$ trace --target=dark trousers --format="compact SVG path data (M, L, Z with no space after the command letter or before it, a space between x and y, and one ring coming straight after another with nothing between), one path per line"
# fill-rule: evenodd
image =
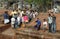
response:
M40 25L35 25L34 29L35 28L38 30L40 30Z
M32 19L32 18L30 15L29 20L30 23Z
M49 24L49 32L51 32L52 24L53 23Z

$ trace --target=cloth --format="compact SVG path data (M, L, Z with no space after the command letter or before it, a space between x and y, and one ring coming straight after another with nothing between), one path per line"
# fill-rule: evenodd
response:
M48 17L48 23L51 24L53 20L52 17Z
M47 22L43 22L43 27L47 27Z
M11 24L15 24L15 18L11 18Z
M49 32L52 32L52 23L47 25L49 25Z
M55 16L51 17L53 18L53 23L56 23L56 17Z
M9 15L4 13L4 15L3 13L4 19L9 19Z
M17 21L20 22L20 17L17 17Z
M9 19L4 19L4 24L5 24L9 23Z
M20 17L18 15L17 20L19 26L20 23Z
M35 12L36 17L38 14L38 12Z
M41 21L39 20L36 21L37 25L41 25Z
M22 22L24 22L24 17L22 17Z
M24 11L21 11L20 16L22 17L24 13Z
M24 16L24 22L28 22L28 16Z
M35 14L33 14L33 18L35 18Z
M45 22L47 21L43 22L43 27L42 27L44 31L47 27L47 22Z

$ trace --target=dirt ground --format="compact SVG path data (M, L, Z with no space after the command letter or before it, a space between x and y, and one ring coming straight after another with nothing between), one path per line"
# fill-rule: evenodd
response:
M48 15L48 13L40 13L37 17L30 22L30 24L25 24L28 26L34 26L35 24L35 22L36 18L40 18L40 19L42 23L44 18L47 19ZM60 30L60 17L59 19L60 14L58 13L59 14L55 14L56 18L56 26L57 30ZM13 37L0 34L0 39L12 39ZM0 15L4 13L4 11L7 11L5 10L0 10ZM3 30L1 31L4 31L10 27L6 27L4 28L6 29L2 28ZM10 9L9 11L8 9L10 15L11 12ZM1 28L0 27L0 29L1 29ZM15 38L14 37L14 39L15 39ZM48 38L47 37L47 39L48 39Z
M47 20L48 14L49 13L43 13L39 14L36 18L32 20L32 22L29 22L31 23L26 25L30 26L34 26L35 23L34 23L36 19L37 18L41 18L40 19L43 23L43 19L46 18ZM56 19L56 26L57 30L60 30L60 16L59 18L60 14L60 13L56 14L55 13ZM0 10L0 15L4 13L4 11L8 11L9 15L11 12L11 10L2 10L4 9Z

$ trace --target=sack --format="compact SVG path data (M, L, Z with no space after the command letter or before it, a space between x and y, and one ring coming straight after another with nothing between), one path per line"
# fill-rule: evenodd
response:
M4 19L4 24L5 24L9 23L9 19Z
M25 25L26 24L22 23L22 27L25 27Z

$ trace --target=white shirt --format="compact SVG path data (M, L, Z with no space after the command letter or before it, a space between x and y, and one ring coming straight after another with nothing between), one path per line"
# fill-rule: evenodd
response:
M47 22L45 22L47 21L43 22L43 26L47 26Z
M33 14L33 18L35 18L35 14Z
M26 11L27 14L30 14L30 11Z
M38 12L35 12L36 17L38 14Z
M15 18L11 18L11 24L15 24Z
M24 11L23 10L20 14L21 16L21 18L24 13Z
M17 20L19 23L20 21L20 17L18 15Z
M50 23L51 25L52 21L52 17L48 17L48 23Z

